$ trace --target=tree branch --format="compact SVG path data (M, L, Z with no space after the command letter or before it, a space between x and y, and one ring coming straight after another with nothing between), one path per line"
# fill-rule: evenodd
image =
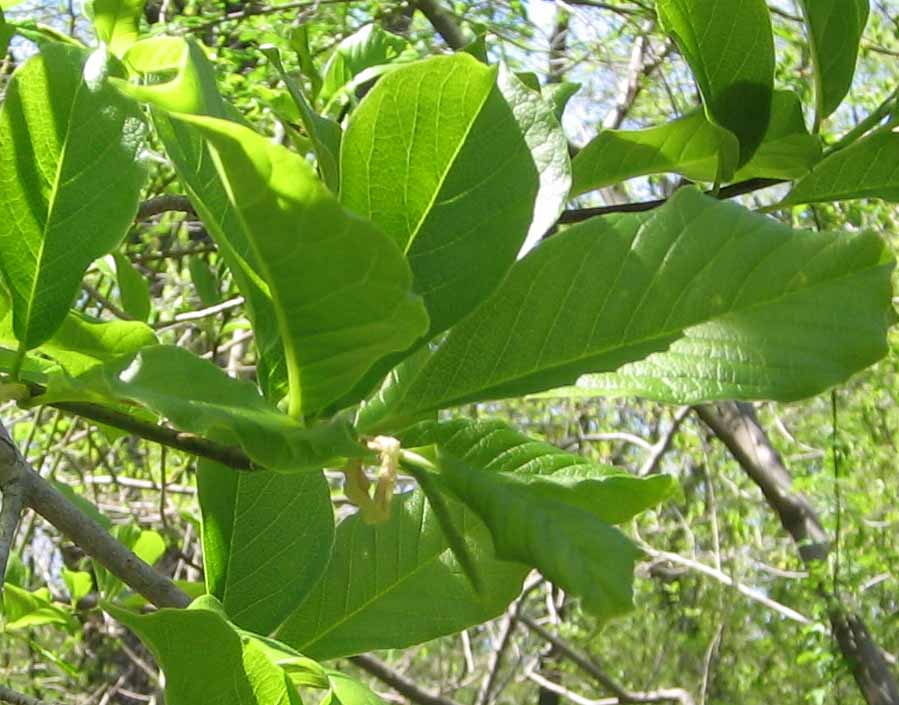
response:
M57 704L37 699L18 692L0 685L0 702L7 703L10 705L57 705Z
M5 436L0 438L0 491L2 491L2 509L0 509L0 596L2 594L9 558L15 535L25 504L25 489L18 472L16 460L18 456L18 449Z
M350 661L382 682L386 684L402 695L418 705L461 705L455 701L446 697L434 694L421 688L403 675L375 657L363 654L350 658Z
M728 449L746 473L760 488L768 503L778 515L784 528L797 545L800 557L807 566L826 560L830 549L830 542L815 511L806 498L793 490L789 472L761 426L751 405L731 402L696 406L696 412ZM837 596L828 591L823 581L817 589L827 602L830 623L838 644L868 705L899 705L899 686L881 650L874 642L861 617L844 609Z
M627 203L596 207L565 210L560 217L557 224L569 224L581 222L593 217L615 213L630 213L650 211L665 204L668 199L658 199L649 201ZM787 182L781 180L756 178L726 186L719 190L718 195L707 191L707 195L715 196L722 200L728 199Z
M0 490L5 491L10 484L19 483L26 504L127 585L158 607L186 607L191 599L171 581L139 558L95 521L83 513L54 487L38 474L22 456L4 427L0 424Z
M438 0L417 0L416 6L428 20L436 31L444 40L449 47L455 50L460 50L468 44L468 40L453 15L440 4Z
M186 196L170 194L165 194L148 199L140 204L135 220L140 221L148 220L153 217L168 212L180 212L192 215L196 215L193 207L190 201Z

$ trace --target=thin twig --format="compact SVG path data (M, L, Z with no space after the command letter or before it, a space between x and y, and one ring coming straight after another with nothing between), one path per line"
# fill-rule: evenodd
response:
M362 654L353 657L349 660L402 695L418 705L461 705L452 699L432 693L423 689L403 675L380 660L370 655Z
M18 692L0 685L0 702L7 703L10 705L59 705L56 703L41 700Z

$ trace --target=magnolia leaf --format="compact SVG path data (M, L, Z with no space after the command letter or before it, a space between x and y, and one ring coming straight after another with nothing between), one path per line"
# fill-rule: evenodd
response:
M334 520L329 485L322 473L282 474L269 471L238 473L209 461L201 460L198 471L199 500L203 518L203 537L205 574L208 591L221 601L231 620L239 626L261 634L270 633L291 613L322 575L330 558L334 535Z
M744 398L790 399L820 392L881 358L886 350L886 330L892 322L889 277L894 260L875 233L796 232L781 223L687 188L679 190L664 206L652 212L591 219L551 238L517 264L491 300L454 329L421 370L391 394L391 412L381 412L376 432L399 427L423 412L478 400L516 396L573 383L582 374L611 371L669 348L689 330L706 325L725 341L727 353L715 357L721 379L733 376L748 357L769 382L763 389L746 385ZM780 352L759 343L768 336L781 341L792 331L791 345ZM817 363L795 381L791 376L808 362L809 350L816 351Z
M784 206L865 198L878 198L899 203L899 127L875 132L821 160L810 173L798 182L780 205Z
M501 614L518 594L527 569L520 565L495 560L488 532L472 513L454 500L447 498L448 507L467 543L483 583L481 593L476 592L456 560L427 501L420 491L395 497L388 522L368 526L357 513L339 523L333 557L322 580L277 633L277 637L310 657L324 660L379 649L407 647L481 623Z
M407 255L414 277L414 289L425 301L431 321L429 337L444 331L476 307L497 285L515 259L533 225L541 235L554 220L568 193L568 163L564 140L550 104L509 75L497 80L497 69L485 66L467 54L430 58L398 69L381 79L352 115L344 137L341 155L341 200L348 208L379 225Z
M508 472L484 472L438 449L438 466L448 487L477 514L490 530L498 558L534 566L549 580L583 599L586 608L600 618L607 618L630 610L633 571L637 550L620 532L600 520L576 500L577 487L557 488L548 492L549 483L537 483Z
M165 674L165 697L167 705L301 705L300 698L286 671L271 660L268 653L257 641L245 635L228 622L219 603L208 596L197 599L185 610L165 608L149 614L137 614L104 602L103 609L133 632L150 651Z
M457 419L449 422L426 422L413 427L400 436L404 445L413 447L433 444L473 468L486 472L499 472L517 475L523 483L531 485L531 491L536 495L543 495L589 512L605 523L622 523L668 498L677 486L672 477L662 475L640 478L612 467L590 462L581 456L566 452L550 444L534 440L516 431L501 421L476 421Z
M324 465L344 455L357 455L363 452L353 439L348 423L340 418L307 427L279 411L260 395L251 383L230 378L223 370L183 349L172 346L153 346L142 349L139 353L90 370L77 378L52 377L46 394L34 398L38 402L47 403L63 400L85 400L105 403L114 400L136 403L169 420L176 428L224 443L240 446L255 463L262 467L288 472L316 472Z
M740 143L739 167L748 162L762 141L770 118L775 62L774 42L769 11L765 0L742 0L736 3L723 3L718 0L656 0L656 7L662 27L673 38L692 71L700 90L707 115L711 121L736 135Z
M268 285L264 282L244 224L238 216L204 139L188 126L170 119L164 109L187 110L214 117L239 120L217 91L213 67L196 41L170 37L159 37L138 42L127 53L124 60L138 73L150 76L171 71L175 74L166 82L138 87L142 90L135 97L163 108L153 111L153 121L158 134L193 205L214 240L245 302L254 331L254 341L258 350L257 377L266 396L278 402L287 392L287 372L277 318ZM133 92L134 86L120 87Z
M139 194L146 174L136 157L144 136L139 110L109 86L92 84L82 75L88 53L64 44L46 43L39 54L29 59L15 74L8 87L0 116L0 272L11 295L14 333L24 349L33 349L49 339L63 322L78 292L83 274L92 261L117 247L136 213Z
M805 18L809 36L809 44L815 69L816 117L821 121L833 113L850 90L856 66L860 42L869 14L869 0L798 0Z
M139 24L144 8L145 0L90 0L84 4L86 13L93 23L98 39L108 45L111 52L120 58L130 46L137 42L139 35Z
M127 257L120 253L115 253L112 258L117 282L119 288L123 311L135 319L146 322L149 317L151 309L150 282L138 271Z
M325 183L332 192L337 193L339 186L339 157L342 132L340 125L336 122L315 112L296 81L284 69L278 50L273 47L262 50L279 74L298 110L300 118L315 150L318 168Z
M217 168L228 189L231 202L243 223L264 279L271 293L284 347L290 390L289 410L293 417L317 412L351 390L377 360L393 352L405 350L427 329L427 315L419 298L411 293L412 276L399 248L373 225L346 212L316 177L304 159L247 128L221 120L195 116L179 116L212 144Z

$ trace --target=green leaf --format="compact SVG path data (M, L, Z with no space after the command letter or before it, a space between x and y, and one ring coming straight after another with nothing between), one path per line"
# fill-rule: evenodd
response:
M406 253L415 278L414 289L424 298L431 321L429 337L445 330L470 312L494 289L514 261L527 236L538 237L553 223L564 202L568 188L568 159L564 139L549 103L508 74L497 80L497 69L485 66L466 54L432 58L402 67L382 78L352 115L344 137L341 155L341 199L345 206L378 224Z
M774 91L771 109L771 118L763 141L749 162L737 171L733 178L734 182L755 178L764 178L790 180L798 179L808 173L821 158L822 150L819 138L809 133L805 123L802 107L798 97L791 91Z
M542 87L542 93L548 98L554 107L554 113L557 119L561 122L566 107L571 98L576 94L581 87L580 83L564 81L557 83L552 83Z
M347 213L319 181L303 158L244 127L212 118L180 116L212 144L216 163L247 233L272 296L284 346L290 390L290 415L312 414L349 392L362 378L376 360L407 348L427 329L427 316L419 298L411 294L411 274L399 248L374 226Z
M384 524L366 525L357 513L338 524L334 556L322 581L277 633L278 638L307 655L322 660L387 648L401 648L433 639L494 618L518 595L526 570L523 566L493 560L493 549L486 529L472 514L452 499L447 500L456 524L466 538L484 584L481 594L476 593L454 557L437 521L423 495L418 492L395 497L390 520Z
M678 173L694 181L731 181L739 154L739 143L732 133L711 123L700 110L662 126L638 130L604 130L578 153L572 161L573 177L572 195L576 195L618 183L626 179L650 174L668 172Z
M633 571L637 550L620 532L597 519L594 513L582 507L575 496L577 487L560 487L548 492L548 486L507 472L485 472L438 450L438 467L449 488L481 518L490 530L498 558L521 562L536 568L548 579L571 593L582 597L586 608L600 618L607 618L631 609Z
M293 611L322 575L330 558L334 537L334 520L329 485L322 473L284 474L269 472L240 473L201 459L198 471L199 500L203 518L203 537L205 572L208 591L219 598L229 616L237 625L262 634L270 633Z
M188 126L170 119L163 110L153 110L153 119L157 132L195 209L208 229L246 302L247 311L254 328L254 340L258 350L257 377L267 397L277 401L287 393L287 373L277 320L268 285L264 282L244 224L237 214L204 139ZM234 119L233 112L217 91L213 66L195 41L168 37L143 40L131 48L124 59L137 73L153 75L170 70L176 73L167 82L143 87L136 97L167 109L192 111L214 117Z
M33 349L50 338L65 318L81 284L82 275L92 261L117 247L136 213L139 193L146 175L136 156L144 137L139 111L108 85L95 85L82 75L87 53L63 44L47 43L13 75L0 114L0 271L12 297L14 332L25 349Z
M13 26L6 23L2 10L0 8L0 58L5 57L10 41L15 34L16 30Z
M138 271L127 257L120 253L114 253L113 259L117 283L119 288L123 310L135 319L146 322L149 317L151 308L150 287L149 281Z
M289 44L296 54L302 73L309 81L312 88L311 97L313 101L317 99L322 87L322 78L315 65L309 42L308 25L300 25L291 29L289 35Z
M320 93L321 100L328 102L365 81L374 78L395 62L415 58L415 54L404 38L386 31L376 23L369 23L340 42L331 55L323 70L323 83Z
M82 571L73 571L63 568L62 572L62 576L68 590L71 604L75 607L78 602L87 596L93 588L93 579L90 573Z
M98 321L76 311L70 311L59 328L50 339L37 347L36 351L53 358L70 375L80 374L97 365L133 353L142 348L157 342L154 332L145 323L126 321ZM12 313L9 302L0 290L0 346L15 348L17 343L13 330ZM34 358L33 363L40 362ZM0 362L0 367L6 366Z
M783 355L768 358L756 350L769 327L780 335L792 325L791 366L795 371L815 351L818 369L829 368L832 374L811 377L816 392L877 361L884 353L886 328L891 324L889 275L894 261L875 233L796 232L780 223L688 188L679 190L664 206L651 212L590 219L550 239L517 263L493 298L453 330L418 374L392 395L392 413L382 414L378 429L399 427L404 420L427 411L479 400L516 396L573 383L581 374L611 371L668 348L688 330L707 324L731 331L728 346L734 367L750 356L766 366L769 379L787 386L767 389L764 397L791 396L796 387L773 368L784 363Z
M856 66L860 42L869 14L869 0L799 0L806 21L813 64L815 68L816 117L820 122L834 112L850 90Z
M747 163L763 139L770 118L775 60L774 42L769 12L765 0L742 0L736 3L723 3L718 0L657 0L656 6L662 27L673 38L692 71L701 92L707 115L711 121L736 135L740 143L739 166Z
M338 123L315 112L305 97L299 85L285 71L276 48L262 50L279 74L297 108L305 130L315 149L318 168L325 183L332 192L337 193L339 188L339 158L342 129Z
M220 607L211 598L205 597L197 600L186 610L163 609L143 616L105 603L103 609L133 632L150 651L165 674L165 700L168 705L300 705L300 699L286 672L272 661L258 642L235 629L224 617Z
M9 632L24 630L46 625L59 625L71 633L79 630L79 624L70 610L53 602L48 588L42 588L31 592L10 583L4 583L2 594L2 613L5 619L4 631Z
M633 177L666 172L678 173L693 181L714 182L740 181L752 178L795 179L805 175L821 157L821 147L818 138L808 133L798 97L790 91L774 91L771 111L771 119L762 142L750 161L734 173L738 156L739 146L733 134L710 123L702 112L698 111L665 125L641 130L604 130L573 158L573 193L577 194L608 186Z
M144 8L145 0L89 0L85 5L85 11L88 17L92 20L98 39L108 45L111 52L120 58L126 50L139 39L139 24Z
M377 695L366 685L344 674L331 670L327 672L330 685L330 692L322 701L320 705L386 705L384 700Z
M818 163L810 173L798 182L780 205L784 206L865 198L879 198L893 202L899 202L899 171L896 167L899 162L899 128L876 131L853 144L836 152Z
M153 565L162 558L166 550L165 540L158 532L150 530L144 530L134 524L123 524L114 527L106 526L115 538L130 550L145 563ZM124 582L110 572L98 562L94 560L94 570L97 580L97 588L106 600L111 600L117 597L126 586Z
M347 422L339 418L325 424L303 427L295 420L280 412L261 396L252 384L234 379L212 363L174 346L154 346L143 349L137 354L94 369L75 379L52 379L46 395L34 398L43 402L73 399L106 402L112 399L137 403L166 418L178 429L225 443L239 445L258 466L289 472L315 471L344 454L359 454L361 450L354 440Z
M213 306L221 302L222 298L219 281L204 258L195 255L189 258L188 267L194 287L201 302L205 306Z
M566 452L550 444L534 440L516 431L501 421L472 421L465 418L446 422L425 422L414 427L402 434L401 438L405 446L421 446L433 444L469 466L485 472L498 472L517 475L522 482L531 485L531 491L585 510L605 523L622 523L668 498L677 486L671 477L663 475L640 478L612 467L590 462L581 456Z

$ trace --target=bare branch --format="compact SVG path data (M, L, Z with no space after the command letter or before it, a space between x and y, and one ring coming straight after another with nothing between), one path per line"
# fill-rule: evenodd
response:
M458 50L464 48L469 42L453 15L440 4L438 0L418 0L415 5L429 21L436 31L444 40L451 49Z
M57 705L57 704L37 699L18 692L0 685L0 702L7 703L10 705Z
M186 607L191 599L171 581L144 562L96 522L82 512L54 487L39 475L21 455L4 427L0 424L0 487L5 487L12 483L19 483L26 504L127 585L159 607Z
M135 220L138 221L144 221L167 212L179 212L191 215L196 215L193 207L189 199L185 196L170 194L165 194L148 199L140 204Z
M461 705L452 699L432 693L423 689L385 663L370 655L363 654L350 658L352 662L411 701L419 705Z

